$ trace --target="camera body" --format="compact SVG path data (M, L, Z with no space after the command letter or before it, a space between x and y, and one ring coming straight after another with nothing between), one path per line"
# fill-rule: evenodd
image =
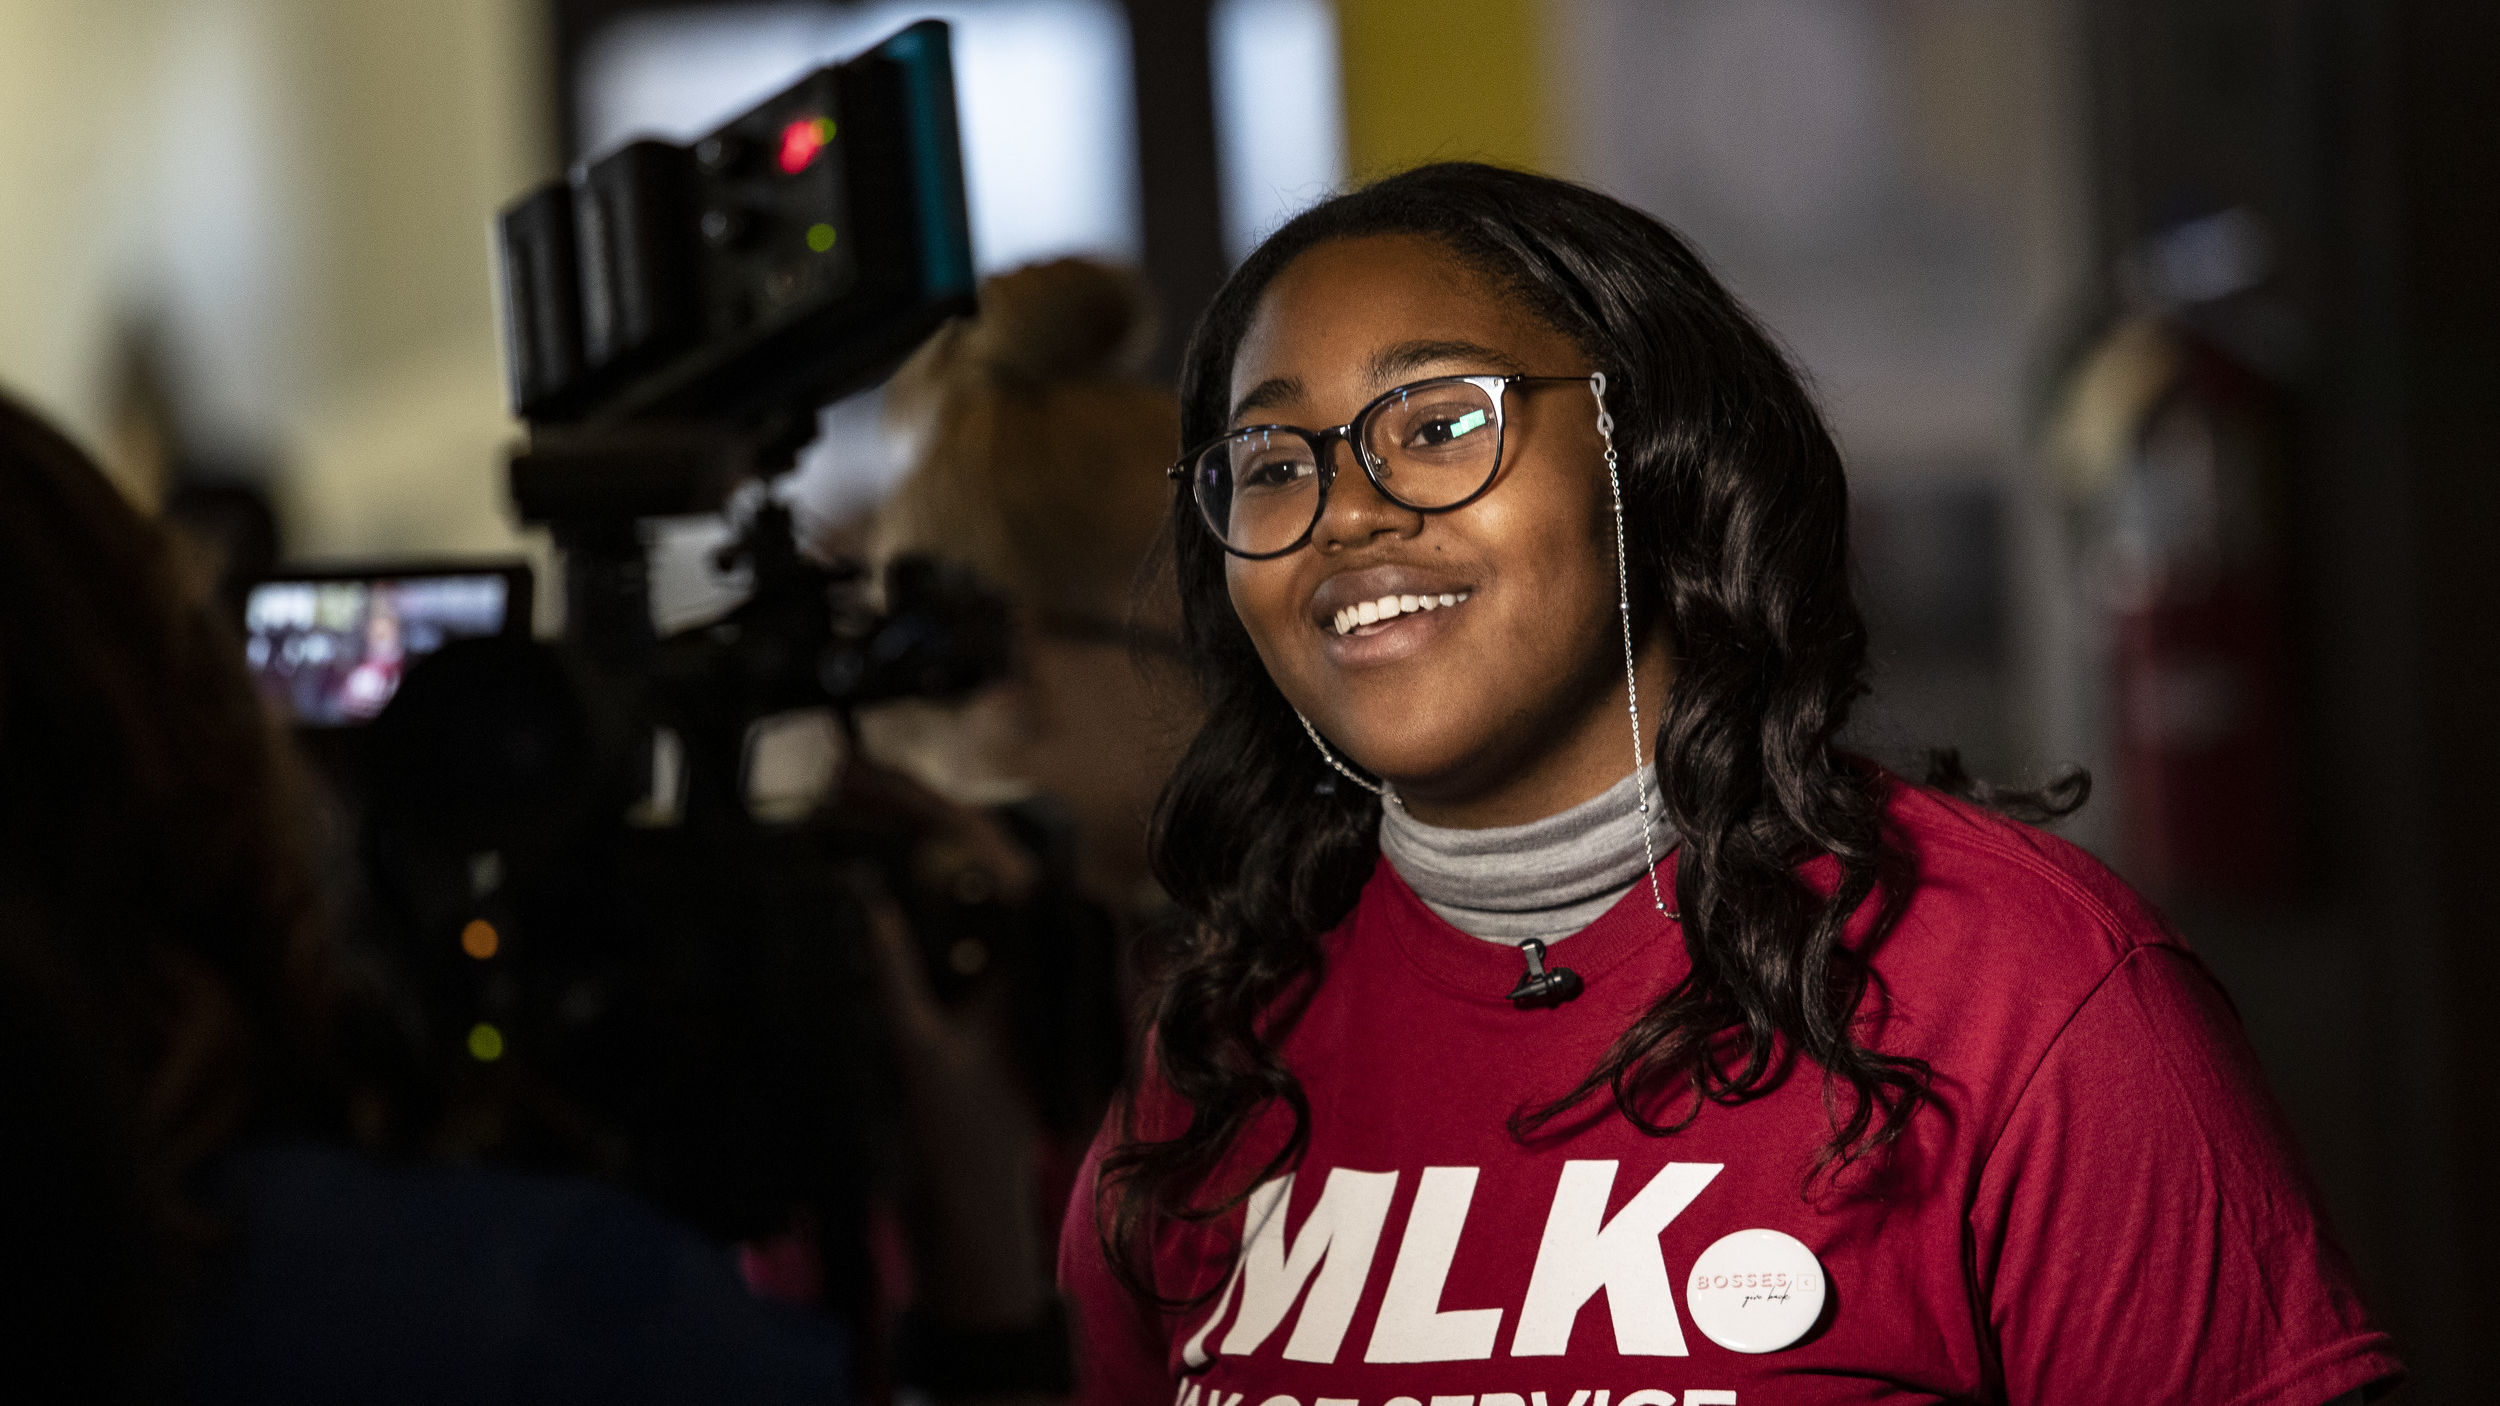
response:
M826 404L880 374L950 317L973 310L975 285L946 25L924 20L850 61L818 70L691 145L639 140L519 199L498 220L511 403L536 431L658 420L738 427Z
M876 590L854 563L811 561L795 547L790 514L768 491L737 497L741 486L783 474L815 431L818 408L881 376L949 319L975 311L975 285L947 24L915 22L857 57L812 72L691 144L639 139L519 198L498 219L511 402L531 433L510 464L513 501L523 520L550 526L565 556L567 641L604 693L650 723L678 730L692 751L737 749L725 736L769 712L824 703L840 710L880 696L963 694L1005 668L1005 607L958 576L903 581L910 608L889 622L871 618ZM736 500L746 516L721 564L743 564L753 581L749 599L729 616L660 645L650 627L643 520L719 511ZM923 668L898 670L874 654L905 635Z

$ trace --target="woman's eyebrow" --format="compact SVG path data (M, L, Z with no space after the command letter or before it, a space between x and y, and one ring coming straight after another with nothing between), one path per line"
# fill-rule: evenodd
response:
M1371 385L1384 388L1416 370L1458 361L1482 369L1508 373L1524 370L1516 358L1499 350L1465 340L1436 339L1398 343L1375 352L1365 364L1365 373ZM1237 424L1244 415L1302 396L1305 386L1297 377L1282 376L1265 379L1241 397L1233 406L1229 420Z
M1255 386L1234 404L1227 423L1236 423L1249 412L1261 409L1299 397L1304 389L1299 378L1284 376L1268 378Z
M1514 357L1495 349L1464 340L1414 340L1381 349L1372 356L1366 368L1371 384L1384 388L1410 373L1431 366L1454 362L1468 363L1487 370L1517 372L1523 369Z

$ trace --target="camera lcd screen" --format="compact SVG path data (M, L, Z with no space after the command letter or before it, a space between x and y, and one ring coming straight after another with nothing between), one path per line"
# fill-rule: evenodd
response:
M261 693L303 726L351 726L370 721L388 705L408 668L453 640L526 632L529 619L529 575L526 566L495 565L432 570L400 569L367 573L329 572L265 580L252 587L245 607L246 657Z

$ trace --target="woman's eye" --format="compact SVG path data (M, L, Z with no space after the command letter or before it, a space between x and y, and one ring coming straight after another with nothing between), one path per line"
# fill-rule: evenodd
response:
M1291 487L1309 474L1311 466L1300 460L1285 458L1250 463L1240 469L1237 476L1242 491L1273 491Z
M1417 423L1409 437L1409 444L1418 447L1437 447L1449 445L1484 428L1490 418L1480 408L1461 412L1434 414L1426 417Z

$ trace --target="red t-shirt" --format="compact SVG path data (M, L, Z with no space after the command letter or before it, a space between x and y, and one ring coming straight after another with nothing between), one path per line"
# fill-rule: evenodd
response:
M1688 965L1679 931L1652 908L1646 883L1551 955L1584 977L1586 993L1557 1009L1519 1010L1503 998L1523 969L1517 951L1458 932L1431 912L1384 861L1328 945L1328 973L1282 1048L1311 1098L1310 1146L1297 1167L1216 1223L1162 1226L1152 1241L1152 1277L1165 1296L1204 1296L1176 1313L1145 1306L1114 1278L1097 1247L1089 1161L1062 1234L1061 1277L1079 1318L1081 1401L1188 1406L1703 1406L1735 1402L2322 1403L2400 1372L2385 1336L2370 1325L2227 1000L2185 947L2135 895L2073 846L1901 783L1889 811L1920 872L1899 927L1876 948L1861 1037L1932 1062L1935 1094L1882 1165L1808 1181L1831 1127L1822 1079L1808 1066L1749 1104L1710 1107L1683 1133L1651 1138L1598 1101L1529 1147L1506 1131L1507 1114L1566 1090ZM1142 1127L1170 1129L1183 1110L1151 1091L1136 1112ZM1236 1150L1235 1165L1276 1146L1281 1111Z

